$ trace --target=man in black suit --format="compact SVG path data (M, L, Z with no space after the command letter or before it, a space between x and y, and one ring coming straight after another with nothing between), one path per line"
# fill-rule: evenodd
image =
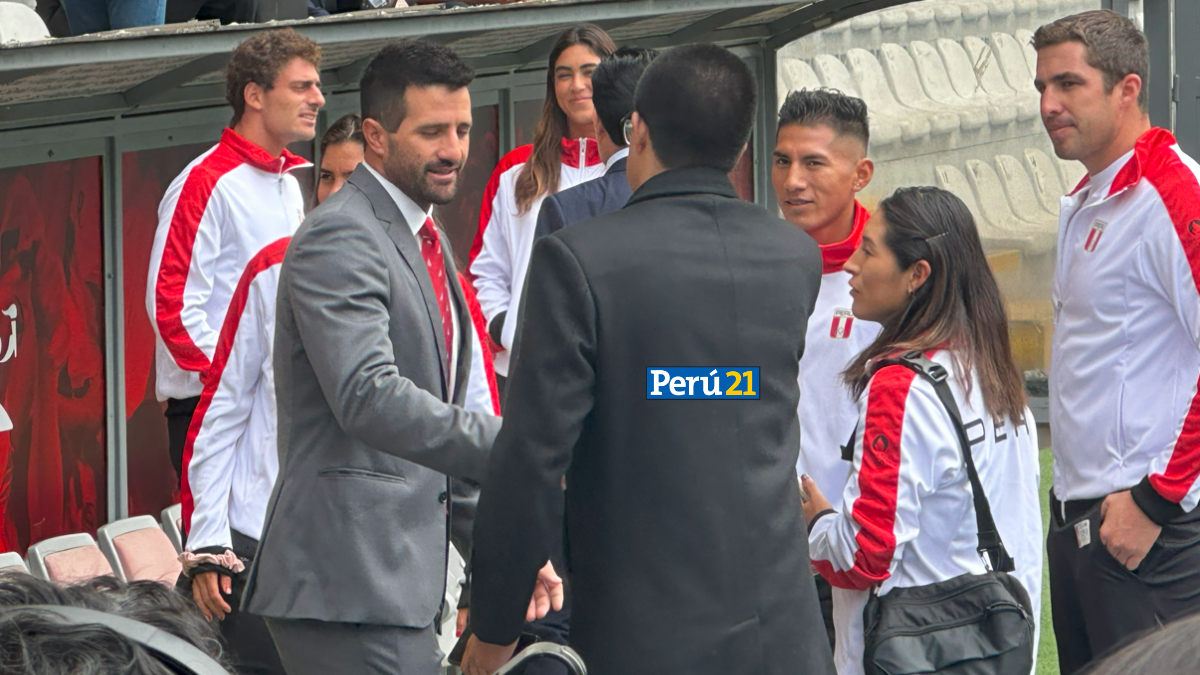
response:
M486 471L476 520L471 638L463 665L467 675L488 674L510 658L532 592L565 515L568 565L573 583L571 641L594 675L832 674L833 666L811 573L795 468L798 455L798 365L821 277L821 254L810 236L753 204L739 200L727 177L748 141L755 113L755 82L745 63L723 48L704 44L679 47L657 58L646 70L636 92L627 172L634 194L625 208L560 231L538 242L533 250L505 417ZM647 400L649 367L727 368L740 365L760 368L757 400Z
M626 176L626 158L629 152L624 130L625 123L633 111L635 90L644 70L659 53L655 50L641 48L623 47L602 61L592 72L593 103L596 111L595 132L599 152L606 165L605 175L549 196L542 202L535 228L535 241L572 224L622 208L633 193Z

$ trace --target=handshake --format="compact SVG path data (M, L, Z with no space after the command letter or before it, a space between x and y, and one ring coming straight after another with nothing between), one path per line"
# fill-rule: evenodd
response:
M473 634L469 637L462 661L461 669L464 675L491 675L512 658L517 642L506 645L497 645L481 641ZM526 622L542 618L548 614L551 609L562 610L564 598L562 579L557 575L551 563L547 562L545 566L538 572L536 584L526 614Z

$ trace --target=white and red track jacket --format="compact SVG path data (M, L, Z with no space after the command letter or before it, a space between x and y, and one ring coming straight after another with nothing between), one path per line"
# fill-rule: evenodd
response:
M1196 392L1200 373L1200 189L1200 166L1181 151L1171 133L1155 127L1139 138L1133 151L1096 176L1088 178L1062 201L1057 264L1052 293L1055 320L1050 375L1050 419L1054 442L1054 491L1060 500L1092 499L1131 487L1135 501L1150 518L1160 524L1195 508L1200 497L1200 400Z
M290 238L282 238L262 248L249 262L231 298L200 399L192 419L184 449L182 485L182 508L187 550L194 552L215 547L232 548L231 529L258 540L278 469L276 401L272 362L277 288L280 269Z
M824 494L841 495L851 466L842 457L841 446L847 444L860 412L842 379L841 373L857 355L873 342L880 330L879 324L853 318L849 281L851 275L841 268L861 243L863 229L871 213L856 202L852 234L845 241L820 247L823 261L823 275L814 311L809 319L804 352L799 365L800 400L798 410L801 433L797 473L810 475Z
M218 144L195 160L171 183L159 207L159 222L151 255L147 285L146 308L156 333L156 385L158 400L190 398L202 393L201 374L208 370L230 299L245 266L266 244L293 234L305 216L299 182L288 172L311 164L287 151L276 158L230 129L225 130Z
M460 271L458 279L463 291L474 332L472 344L472 361L463 408L472 412L481 412L497 416L501 414L498 390L495 378L493 355L487 345L486 321L475 295L473 287Z
M486 189L470 265L479 302L489 325L500 312L507 312L499 347L494 360L496 374L508 375L509 354L518 322L518 310L532 245L538 213L544 196L535 200L527 212L519 214L515 196L515 183L532 151L532 145L526 145L516 149L506 155L494 171ZM594 139L562 140L561 170L558 189L563 190L604 175L606 169Z
M932 384L904 366L887 366L875 373L862 397L851 472L839 506L835 495L829 495L838 511L818 516L810 526L810 554L814 567L836 588L852 590L835 610L837 641L835 659L839 674L862 673L863 626L862 611L872 585L884 595L894 588L920 586L986 570L977 551L978 537L971 490L957 433ZM1003 542L1016 563L1015 576L1030 594L1034 618L1040 616L1043 541L1039 499L1039 470L1036 431L1028 408L1022 425L1006 420L997 425L984 408L979 381L972 373L972 385L967 393L958 377L949 378L952 394L961 412L975 462ZM955 374L950 352L941 349L929 357Z

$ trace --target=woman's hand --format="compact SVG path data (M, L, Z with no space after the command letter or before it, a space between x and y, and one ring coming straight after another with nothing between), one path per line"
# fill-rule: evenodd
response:
M806 473L800 477L800 487L803 494L807 494L808 500L802 504L804 516L807 523L811 524L815 517L823 511L832 510L832 505L820 490L816 484Z

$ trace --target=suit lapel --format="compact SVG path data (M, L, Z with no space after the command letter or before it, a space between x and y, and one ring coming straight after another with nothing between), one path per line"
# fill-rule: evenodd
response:
M445 342L441 328L441 315L432 281L415 237L391 195L387 191L364 166L360 165L348 180L366 195L379 221L385 224L384 229L403 259L418 281L434 338L443 385L443 395L447 400L449 388L447 367L448 357L445 353ZM447 266L447 274L453 268Z

